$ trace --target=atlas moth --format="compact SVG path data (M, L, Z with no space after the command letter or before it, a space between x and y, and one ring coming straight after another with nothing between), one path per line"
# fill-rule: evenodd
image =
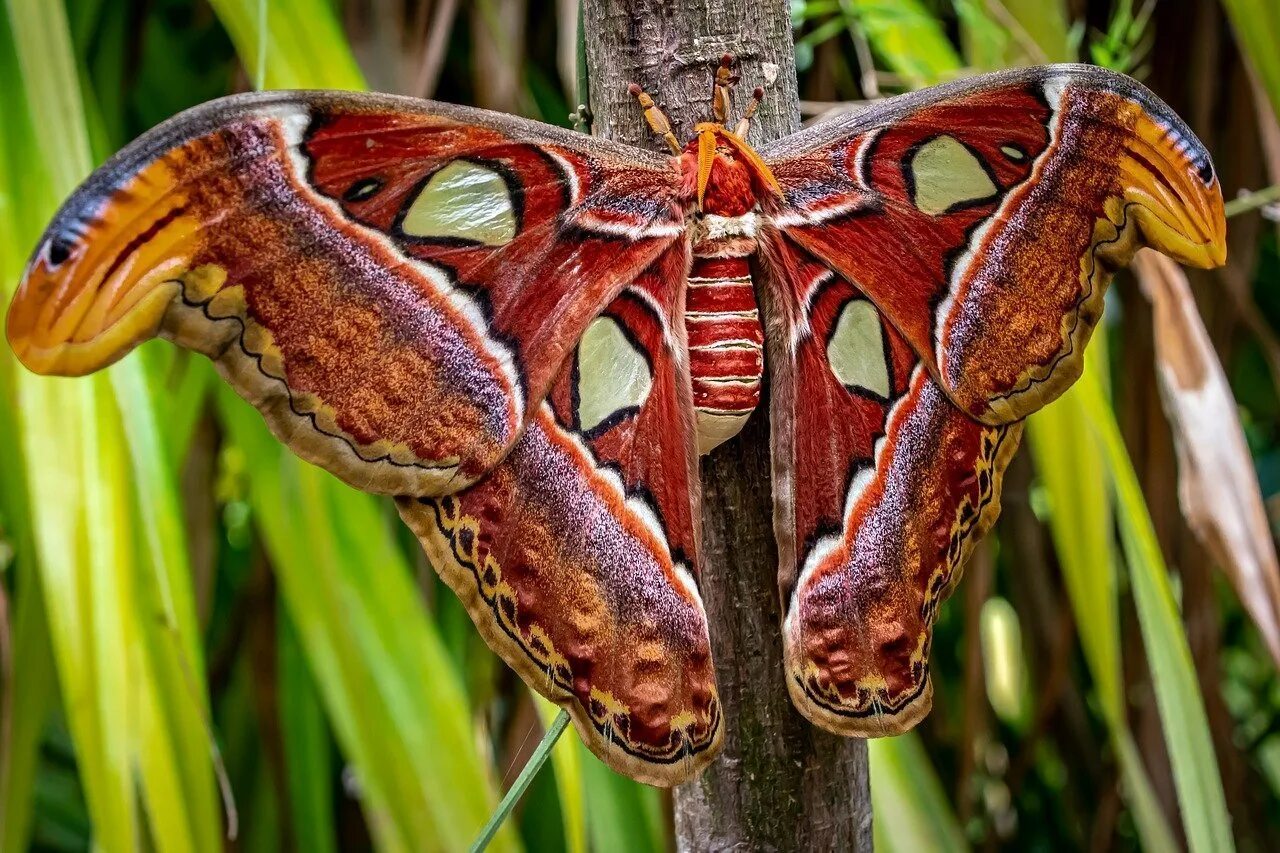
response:
M389 495L490 646L534 689L567 709L588 746L619 773L664 786L694 777L718 751L723 723L699 587L698 455L733 437L757 406L767 362L785 682L797 708L821 728L863 738L904 732L929 711L931 626L973 546L997 517L1002 473L1018 443L1022 419L1060 395L1078 376L1110 275L1145 244L1195 267L1225 262L1225 224L1220 188L1206 150L1171 109L1135 81L1094 67L1057 65L985 75L882 101L756 149L747 139L761 89L733 127L729 60L712 77L712 116L683 144L647 93L631 89L668 156L492 112L387 95L316 91L244 93L197 106L141 136L93 174L62 206L36 250L7 317L8 340L24 365L42 374L81 375L104 367L155 335L205 355L294 452L362 490Z

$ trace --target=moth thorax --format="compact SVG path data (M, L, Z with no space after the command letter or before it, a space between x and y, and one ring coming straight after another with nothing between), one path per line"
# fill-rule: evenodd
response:
M692 253L696 258L747 258L757 251L758 215L753 209L738 215L720 215L713 213L704 213L694 216L691 223Z
M705 453L737 434L759 402L763 362L763 334L747 255L737 253L735 241L749 240L754 249L755 239L739 236L710 238L704 242L724 248L734 247L733 253L696 254L691 268L687 293L685 319L690 357L690 368L700 453Z

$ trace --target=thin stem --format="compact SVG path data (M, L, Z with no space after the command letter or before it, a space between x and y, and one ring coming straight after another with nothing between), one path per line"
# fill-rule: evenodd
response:
M1226 203L1224 207L1225 214L1228 218L1263 207L1276 202L1280 202L1280 184L1278 184L1240 196Z
M547 730L543 738L494 812L471 847L469 853L478 853L485 850L497 832L523 795L551 753L552 749L568 725L570 719L568 712L562 709Z
M265 89L268 33L267 29L267 0L259 0L257 8L258 17L257 21L258 37L254 85L255 89L260 90Z

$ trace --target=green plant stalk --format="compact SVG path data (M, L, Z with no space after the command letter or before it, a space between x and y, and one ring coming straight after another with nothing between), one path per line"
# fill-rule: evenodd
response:
M877 853L911 853L915 851L935 851L939 853L960 853L969 849L965 837L931 761L917 733L910 732L897 737L872 739L868 741L872 790L874 845Z
M141 565L170 572L174 553L185 572L185 553L180 533L173 543L175 499L162 469L132 465L161 450L157 441L126 455L119 412L108 374L77 382L37 378L20 371L16 379L35 545L56 668L97 843L108 849L130 849L142 839L136 802L138 785L144 794L151 838L167 849L208 849L220 843L208 750L202 690L181 689L180 659L196 648L194 624L165 626L144 603L159 576L140 572ZM38 227L92 166L86 119L63 4L8 0L9 23L33 124L59 145L35 147L31 154L50 178L46 187L24 200L25 220ZM134 546L143 531L155 528L168 554L151 563ZM190 595L183 601L167 595L168 613L191 612ZM155 418L150 408L131 412L136 418ZM122 367L110 375L128 376L130 368ZM181 657L169 654L186 644Z
M1276 50L1280 42L1280 5L1273 0L1223 0L1223 5L1228 14L1238 43L1257 79L1269 99L1273 112L1280 117L1280 50Z
M493 838L547 760L560 737L571 720L567 711L561 710L547 729L541 741L477 837L470 849L471 853L478 853L487 850Z
M582 757L576 741L577 736L559 737L551 755L561 812L567 853L588 853L588 830L585 809L586 792L583 787ZM539 695L530 691L537 708L539 717L549 732L552 724L565 712L553 703Z
M1082 383L1082 402L1090 418L1108 466L1120 512L1120 529L1142 633L1152 672L1152 678L1189 845L1192 851L1234 850L1228 813L1196 671L1166 568L1140 486L1109 403L1098 383Z
M1229 218L1276 203L1280 201L1280 185L1274 185L1228 201L1224 206L1225 217Z

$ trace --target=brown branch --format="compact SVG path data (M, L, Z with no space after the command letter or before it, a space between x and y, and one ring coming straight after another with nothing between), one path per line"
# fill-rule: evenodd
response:
M871 819L865 742L828 735L811 726L793 710L784 686L769 467L767 400L763 400L741 437L719 448L703 462L703 559L701 590L708 615L726 726L724 752L700 779L675 791L677 844L681 850L871 850ZM584 11L591 103L598 134L645 147L657 147L626 85L635 81L653 94L672 120L676 136L685 141L695 123L709 117L712 70L724 52L738 57L744 88L764 84L768 93L751 132L754 145L796 130L799 117L788 3L784 0L688 0L678 3L655 0L585 0Z

